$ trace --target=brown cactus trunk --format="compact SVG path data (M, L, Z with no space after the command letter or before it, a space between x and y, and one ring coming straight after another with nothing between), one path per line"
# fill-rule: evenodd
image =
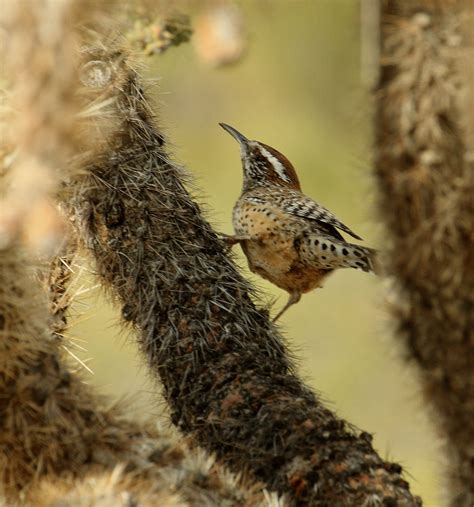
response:
M446 445L451 506L470 507L474 504L474 190L473 137L466 135L474 113L465 94L472 91L472 83L466 79L467 72L474 64L473 54L467 45L466 31L462 31L462 24L472 20L473 2L416 0L408 2L391 0L383 2L382 31L382 75L377 94L376 149L376 172L379 184L381 208L391 239L388 267L398 286L398 304L394 310L399 334L406 346L406 356L419 367L426 397L430 401Z
M100 277L122 305L122 315L137 331L140 345L152 369L162 381L174 423L236 471L248 470L271 489L288 494L298 505L333 506L391 505L416 506L421 502L410 494L407 483L401 478L401 466L383 461L372 448L370 434L356 432L347 422L335 417L296 375L283 340L276 327L269 322L267 310L255 308L255 295L226 254L223 246L184 187L187 175L168 159L162 134L153 123L153 116L135 72L129 68L123 55L116 52L110 55L95 51L89 58L102 62L105 77L111 71L111 78L101 97L113 97L115 106L110 115L117 123L106 128L110 142L91 162L84 177L75 182L77 193L72 211L85 243L95 258Z

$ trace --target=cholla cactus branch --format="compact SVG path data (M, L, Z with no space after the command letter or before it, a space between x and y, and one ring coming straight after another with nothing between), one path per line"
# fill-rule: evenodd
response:
M392 240L388 268L395 278L398 289L398 302L393 306L399 334L405 342L407 356L419 367L426 396L435 410L435 419L447 440L446 445L452 506L467 507L474 504L474 200L474 165L472 137L466 136L466 130L472 123L472 84L467 79L459 59L466 56L467 47L460 26L466 16L473 14L473 2L420 0L408 2L391 0L383 2L382 33L382 76L377 94L376 155L376 172L379 184L381 208ZM471 92L471 101L465 99Z
M34 0L16 0L3 4L2 21L10 36L4 39L5 45L2 49L5 65L3 78L11 90L11 100L14 110L4 143L15 145L15 163L11 169L12 189L5 201L1 203L3 212L0 218L0 243L7 244L19 236L34 248L40 247L50 252L60 242L64 231L64 224L48 197L57 187L60 171L67 164L76 147L77 140L74 117L78 110L75 98L78 87L76 68L77 43L73 26L94 10L87 0Z
M370 435L358 432L326 408L296 374L281 336L268 319L268 312L254 305L255 294L228 257L222 244L185 188L186 174L169 160L163 134L157 127L139 78L122 53L90 50L87 57L110 78L97 100L113 104L109 116L114 119L107 130L108 146L99 149L84 171L88 173L76 180L77 193L71 210L85 244L95 258L99 276L121 305L123 318L136 329L141 347L152 369L162 381L174 423L235 470L248 470L269 488L289 495L295 504L316 506L419 505L420 501L411 495L406 481L401 478L401 466L382 460L373 449Z
M74 278L74 270L73 265L77 259L77 240L74 235L70 234L68 239L64 243L59 252L51 262L47 277L44 281L45 289L49 296L49 306L50 326L54 337L60 340L64 338L68 325L67 319L71 304L74 298L74 292L71 283Z
M172 46L176 46L189 41L192 31L189 18L188 16L175 14L176 15L159 18L152 19L140 18L135 21L132 28L127 32L126 36L132 47L136 50L147 56L163 53Z
M52 337L48 321L47 302L35 281L35 277L29 261L17 248L0 251L0 488L10 506L25 497L29 505L36 506L47 499L65 501L64 505L112 505L114 498L129 498L129 502L141 507L151 505L176 505L161 503L165 497L178 500L178 506L267 506L272 502L283 505L273 498L264 499L261 488L249 483L244 484L219 466L201 450L192 451L174 437L158 431L153 424L128 421L123 415L125 407L97 395L78 373L72 373L64 359L60 341ZM87 496L89 503L80 504L79 499Z
M8 505L43 506L102 506L121 505L177 507L220 506L258 506L283 505L275 496L266 495L258 485L243 482L219 466L200 449L190 450L183 441L158 431L155 424L131 421L125 418L125 403L118 404L96 394L80 373L74 371L66 359L62 338L67 322L66 313L72 295L68 293L70 272L66 262L55 262L49 278L49 303L41 289L31 260L19 245L19 235L14 232L6 241L0 241L0 491ZM24 210L43 200L49 202L60 178L72 175L76 168L67 158L78 151L74 140L80 131L74 118L77 81L73 62L76 49L72 43L72 15L82 3L71 0L29 2L21 0L4 6L11 10L12 46L18 51L16 64L22 78L29 83L16 82L18 106L11 145L18 146L14 180L16 186L7 187L1 173L2 194L12 206L18 202L18 210ZM23 224L22 213L16 215L20 229ZM11 177L11 166L4 169Z

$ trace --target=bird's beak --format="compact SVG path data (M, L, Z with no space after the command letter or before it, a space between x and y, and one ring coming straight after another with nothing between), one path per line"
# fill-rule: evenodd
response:
M224 123L219 123L219 125L237 140L241 146L243 148L247 147L249 140L243 135L234 128Z

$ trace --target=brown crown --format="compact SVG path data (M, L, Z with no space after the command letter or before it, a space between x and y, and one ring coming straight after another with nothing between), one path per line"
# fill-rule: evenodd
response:
M263 143L259 142L259 144L269 152L283 165L286 175L290 181L288 183L282 179L273 170L272 172L273 174L268 175L268 178L275 182L275 183L299 190L301 190L301 186L296 172L291 162L281 153L272 147Z

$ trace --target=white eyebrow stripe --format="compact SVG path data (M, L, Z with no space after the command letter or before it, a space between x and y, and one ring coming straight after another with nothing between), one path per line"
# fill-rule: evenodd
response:
M279 177L285 181L290 183L291 181L286 172L284 165L273 155L270 152L260 145L259 144L259 149L262 155L270 162L277 173Z
M245 200L254 204L265 204L266 201L263 199L258 197L254 197L250 196L252 197L247 197Z

